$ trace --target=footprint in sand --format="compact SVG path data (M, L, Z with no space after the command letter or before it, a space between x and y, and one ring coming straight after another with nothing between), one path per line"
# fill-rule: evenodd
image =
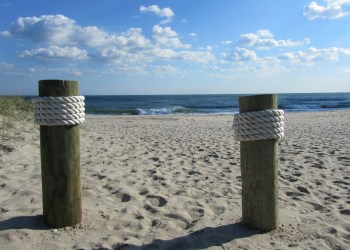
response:
M164 177L156 175L153 175L152 178L154 181L163 181L166 179Z
M139 192L140 193L138 194L143 196L149 193L149 192L146 188L142 188Z
M157 230L161 230L166 228L166 224L162 222L162 221L158 219L154 219L153 221L152 219L152 223L151 225L153 229Z
M213 211L215 215L220 215L224 213L226 209L224 206L223 206L212 205L208 207Z
M129 202L131 200L131 196L128 194L124 192L120 191L116 191L111 194L115 194L118 199L122 202Z
M190 175L201 175L201 172L193 170L191 170L187 173Z
M158 210L151 206L152 205L145 204L144 207L145 210L152 214L154 214L158 213Z
M187 209L189 214L192 218L192 219L196 221L205 215L205 212L203 208L199 207L188 207Z
M110 217L110 216L105 214L104 211L100 210L98 212L101 217L108 220Z
M349 215L350 215L350 209L343 209L339 210L340 214Z
M297 189L302 193L310 194L310 192L307 188L300 186L298 186Z
M14 230L12 230L7 233L0 235L0 238L1 242L11 243L12 242L27 242L30 238L29 234L26 232L22 232L18 230L12 231Z
M298 180L298 179L291 176L287 176L286 179L290 182L297 182ZM283 177L282 176L282 178L283 178Z
M146 197L150 202L153 206L158 207L162 207L166 205L167 204L167 200L161 196L151 195L146 195Z
M349 157L339 156L341 157L337 157L338 161L350 161L350 157Z
M331 211L326 207L320 204L312 202L306 202L310 204L314 207L314 209L322 213L327 213Z
M187 219L180 215L175 213L169 213L165 215L165 216L169 218L174 219L175 224L181 228L183 230L189 229L189 228L194 225L187 220Z
M333 181L334 184L344 189L349 189L349 185L350 185L349 183L345 181L337 180L338 181Z
M127 228L131 225L131 222L129 221L119 221L121 222L117 222L119 223L112 228L115 230L123 230Z
M100 180L101 180L107 177L107 176L99 174L95 174L91 176L95 176Z
M131 222L129 226L130 231L134 232L136 233L141 231L144 227L138 222Z
M295 198L301 196L303 196L303 194L298 192L292 191L288 191L290 192L286 192L286 195L289 197Z

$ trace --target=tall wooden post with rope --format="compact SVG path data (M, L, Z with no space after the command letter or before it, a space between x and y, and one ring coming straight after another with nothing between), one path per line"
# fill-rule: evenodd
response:
M256 96L243 96L239 98L239 108L240 114L237 115L237 123L240 123L240 118L244 119L250 117L250 121L245 125L236 125L237 132L244 133L240 138L238 135L240 142L241 171L242 179L242 211L243 223L249 227L263 231L269 231L277 229L279 225L278 180L278 139L282 137L284 133L283 126L283 117L278 115L283 114L283 111L277 111L277 95L258 95ZM273 123L267 124L264 128L264 119ZM276 134L270 138L267 134L271 132ZM264 113L278 116L265 117ZM238 130L248 125L247 129Z
M56 228L72 226L81 222L82 218L81 186L80 179L80 125L40 125L41 170L42 177L43 213L45 221L48 225ZM79 86L77 81L51 80L41 80L39 83L39 97L57 97L78 96Z

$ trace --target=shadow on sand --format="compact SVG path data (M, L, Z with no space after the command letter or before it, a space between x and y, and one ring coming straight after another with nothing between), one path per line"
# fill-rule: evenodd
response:
M35 216L21 216L15 217L2 221L0 221L0 231L8 230L13 229L22 229L41 230L46 230L51 228L44 223L44 219L42 215L37 215Z
M113 245L113 249L132 250L151 250L156 249L163 250L190 250L205 249L216 246L219 247L228 242L238 239L249 237L256 234L259 234L259 231L250 230L246 228L240 223L233 224L214 227L207 227L203 229L196 231L184 236L172 239L166 240L155 239L149 244L141 246L131 245L124 243L117 243ZM104 250L102 248L98 250Z
M141 246L133 245L125 243L115 243L112 249L117 250L121 249L124 250L151 250L155 249L164 250L194 250L205 249L216 246L221 247L226 243L238 239L249 237L260 233L256 231L245 228L241 223L234 223L236 224L225 225L214 227L208 227L177 238L167 240L155 239L151 243ZM20 216L8 219L0 222L0 232L5 230L18 229L45 230L51 229L44 222L43 215L38 215L36 216ZM105 248L96 248L100 250L105 250Z

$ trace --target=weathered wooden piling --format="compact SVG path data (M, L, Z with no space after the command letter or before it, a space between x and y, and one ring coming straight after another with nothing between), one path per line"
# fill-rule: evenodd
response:
M56 228L72 226L81 222L82 216L81 188L80 181L80 125L60 126L50 126L40 125L41 168L42 180L43 211L45 222L49 225ZM54 80L41 80L39 83L39 97L48 96L56 97L65 96L77 96L79 91L79 86L77 81Z
M278 180L278 139L270 139L268 140L246 141L240 141L241 170L242 180L242 209L243 223L249 227L254 229L258 229L262 231L271 231L277 229L279 225ZM239 98L239 109L240 113L270 109L277 109L277 95L257 95L255 96L243 96Z

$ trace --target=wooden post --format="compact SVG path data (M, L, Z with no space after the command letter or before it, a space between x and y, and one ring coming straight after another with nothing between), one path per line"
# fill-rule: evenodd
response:
M72 126L40 126L41 165L43 202L43 211L45 222L49 225L56 228L72 226L81 222L82 216L80 177L80 125L74 125ZM64 96L77 96L79 91L78 81L50 80L41 80L39 83L39 96L51 96L55 97Z
M260 140L256 141L240 141L242 187L242 209L243 223L249 227L254 229L258 229L262 231L271 231L279 228L278 182L278 140ZM277 109L277 95L258 95L256 96L244 96L239 98L239 107L240 113L268 109Z

